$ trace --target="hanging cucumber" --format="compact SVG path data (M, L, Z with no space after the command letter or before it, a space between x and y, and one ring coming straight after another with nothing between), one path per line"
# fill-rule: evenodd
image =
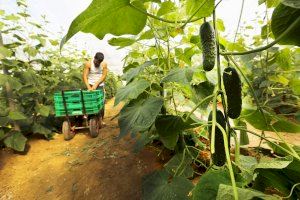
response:
M227 98L227 102L228 106L227 113L230 118L235 119L239 117L241 112L242 106L242 98L241 89L242 91L241 81L239 75L235 69L231 67L228 67L224 70L223 75L223 83L224 85Z
M206 71L211 71L214 67L215 63L216 51L216 46L215 35L213 27L207 22L205 22L201 25L200 30L200 36L202 48L203 62L203 69Z
M215 131L215 152L216 153L212 154L212 160L213 164L218 166L222 166L224 165L226 161L226 157L224 144L223 135L220 129L216 126ZM217 110L216 113L216 122L222 126L225 131L226 129L226 122L223 113L219 110ZM212 126L210 126L209 129L209 139L211 139ZM212 121L212 112L210 112L208 119L208 121Z

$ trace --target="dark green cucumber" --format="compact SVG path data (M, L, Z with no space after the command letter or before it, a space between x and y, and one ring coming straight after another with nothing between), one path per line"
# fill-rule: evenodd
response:
M238 118L240 115L242 107L242 95L241 91L242 91L241 81L239 75L235 69L231 67L228 67L224 70L223 75L223 83L225 88L227 99L227 103L228 107L227 112L228 116L233 119Z
M224 165L226 161L226 157L224 144L223 135L220 129L216 126L215 131L215 152L216 153L212 154L212 160L213 164L218 166L222 166ZM223 113L219 110L217 110L216 113L216 122L222 126L225 131L226 131L226 122ZM209 130L209 139L211 140L212 125L211 127L210 125L208 132ZM208 119L208 121L212 121L212 112L210 112Z
M207 22L205 22L201 25L200 30L200 36L202 48L203 62L203 69L206 71L211 71L214 67L215 63L216 51L216 46L215 35L213 27Z

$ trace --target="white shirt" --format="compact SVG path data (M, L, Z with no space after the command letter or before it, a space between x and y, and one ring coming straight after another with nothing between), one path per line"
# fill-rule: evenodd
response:
M91 62L91 65L88 76L88 82L90 85L94 85L101 77L103 73L102 64L101 62L99 67L95 67L93 60ZM103 82L98 86L104 86L104 82Z

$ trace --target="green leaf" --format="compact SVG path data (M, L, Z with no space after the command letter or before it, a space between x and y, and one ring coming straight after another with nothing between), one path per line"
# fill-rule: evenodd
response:
M194 48L193 47L189 47L184 49L180 48L175 48L175 54L177 58L183 61L190 66L192 65L191 60L194 55L195 55L198 50L194 50Z
M243 109L242 114L242 115L246 120L249 123L257 129L261 130L270 131L275 131L269 126L272 125L275 130L280 132L299 133L300 133L300 125L291 121L288 121L286 118L277 116L265 111L264 112L264 113L266 117L266 123L261 113L257 110L247 109Z
M61 46L67 41L74 35L80 31L82 32L94 34L98 39L103 39L105 35L109 33L118 36L125 34L133 34L135 35L142 31L146 23L147 16L139 11L132 6L134 6L142 11L146 11L142 3L137 1L130 3L130 0L119 0L109 1L97 0L93 0L89 7L84 11L77 17L73 21L64 40L62 41Z
M191 168L192 159L189 155L185 155L183 158L183 153L179 153L172 157L172 159L167 162L164 167L168 172L168 173L173 175L171 176L181 176L185 178L189 178L193 176L194 172L192 166Z
M121 47L118 49L123 48L129 46L135 43L136 40L131 38L128 38L121 37L117 38L112 38L107 42L111 45L113 46L117 46Z
M25 138L22 134L22 133L15 131L11 133L13 134L11 135L4 140L4 144L8 147L9 147L17 151L24 151L25 146L27 139L28 138Z
M26 85L28 86L24 86L19 90L19 94L23 95L24 94L35 94L33 93L38 92L37 88L36 87L31 85Z
M145 40L154 38L154 35L152 30L151 29L147 31L143 33L142 33L138 39L139 40Z
M280 170L260 169L258 171L259 175L256 178L254 184L254 189L262 191L265 191L267 187L268 188L274 188L282 193L283 193L284 196L287 196L289 194L291 187L290 181L289 180L287 176Z
M280 83L284 86L287 86L289 82L289 80L283 76L281 75L276 75L278 76L274 75L272 75L268 77L269 80L275 82Z
M154 136L155 131L155 127L153 131L153 129L150 129L150 131L139 134L136 138L136 140L133 151L134 153L138 153L142 150L144 149L145 145L149 143L155 139L157 139L155 135Z
M12 51L8 49L3 46L0 46L0 60L4 58L9 57L11 56L13 52Z
M150 82L149 82L144 79L140 79L132 82L122 88L119 89L116 95L115 100L115 105L117 105L122 101L129 100L137 98L140 94L144 92L146 88L147 88L150 86Z
M280 0L266 0L267 9L268 8L270 8L278 6L278 5L280 2Z
M5 134L5 133L1 128L0 130L0 141L4 138Z
M8 117L10 118L8 119L15 120L24 120L28 118L21 112L17 111L10 111Z
M211 170L202 175L199 182L198 182L193 191L193 200L199 200L199 199L203 200L207 200L216 199L218 193L219 185L222 184L230 185L232 183L231 182L228 171L220 169L222 170L220 170L215 171Z
M192 101L196 104L202 100L203 99L212 94L214 90L214 86L211 82L207 81L191 86L190 89L192 93L191 97L190 97ZM199 108L206 109L211 99L209 99L200 106L201 107Z
M264 194L264 193L257 191L254 190L241 188L237 187L238 195L239 199L246 200L250 200L258 198L260 199L269 200L279 200L280 198L273 196ZM233 187L229 185L220 184L216 200L230 200L234 199L233 191Z
M50 38L49 43L50 41L51 45L55 46L59 45L59 41L55 40L51 40Z
M277 154L283 156L287 156L288 154L280 148L272 143L268 142L267 143L269 147L271 147L275 154ZM289 147L285 144L281 142L277 143L276 141L276 144L287 150L289 150ZM297 153L297 149L294 148L296 147L291 147L296 151ZM299 152L298 154L300 155L300 151ZM300 150L300 148L298 149Z
M45 117L49 116L50 110L51 110L50 106L47 106L45 105L40 104L35 107L36 112L40 114L40 115Z
M193 76L194 70L192 68L186 67L184 68L176 68L171 70L171 71L160 81L165 83L168 82L177 82L183 84L189 84L191 81Z
M258 162L257 162L256 158L250 156L246 156L240 155L239 167L241 171L241 173L240 174L243 179L243 184L246 185L247 185L253 181L254 175L255 166L256 166Z
M33 133L35 133L45 135L46 138L50 139L52 136L52 131L49 129L40 124L35 122L32 128Z
M291 51L289 48L284 48L286 49L283 49L278 53L276 57L276 61L280 67L281 69L286 70L290 69L292 65L292 60L293 62Z
M200 44L200 39L199 35L193 35L191 36L189 41L191 42L189 43L196 44Z
M186 11L188 15L192 15L200 6L202 6L198 12L196 13L195 17L207 17L211 15L214 9L214 0L187 0Z
M137 65L131 65L132 68L128 69L128 71L126 71L126 72L123 76L128 84L133 78L134 78L138 76L145 68L150 66L154 64L155 63L151 60L152 61L147 61L141 65L137 67L135 66Z
M14 14L12 14L5 16L5 18L3 19L11 21L16 21L20 19L20 17L19 17Z
M298 9L283 5L284 4L279 4L275 9L273 12L271 22L271 28L276 40L294 21L295 21L300 18L300 9ZM300 21L289 33L278 42L279 44L292 45L300 46L300 39L298 30L300 30Z
M300 95L300 79L294 79L290 81L289 84L290 87L293 91L295 95Z
M216 24L217 30L223 32L225 31L225 28L224 23L222 19L217 19Z
M144 131L150 127L154 122L156 118L160 111L163 104L163 100L162 98L154 97L150 97L146 99L138 99L130 101L130 103L123 107L120 113L119 121L120 133L119 137L124 137L127 133L131 132L136 133L134 132Z
M255 167L257 169L282 169L286 167L293 161L293 157L292 156L289 156L281 158L276 158L262 157L259 162Z
M169 176L167 172L165 171L156 171L148 175L143 179L142 188L142 199L147 200L189 200L188 195L191 190L192 190L193 186L193 185L189 180L182 177L174 177L173 179L169 180Z
M197 85L204 82L208 81L208 80L205 73L201 68L196 68L196 69L193 74L192 82L191 84L193 85Z
M163 142L164 146L168 148L169 149L174 150L175 145L176 146L179 136L180 133L185 129L185 125L181 117L177 116L169 115L162 115L157 118L155 122L155 126L157 131L160 136L160 140Z
M161 5L157 13L157 16L161 16L167 14L176 10L176 8L175 4L171 1L166 1L162 3L161 4Z
M298 0L281 0L281 3L287 6L300 9L300 1Z
M247 109L243 109L242 114L242 116L245 116L246 121L257 129L262 130L269 130L269 127L268 127L271 122L271 118L268 116L266 112L264 112L266 117L266 123L261 113L257 110Z

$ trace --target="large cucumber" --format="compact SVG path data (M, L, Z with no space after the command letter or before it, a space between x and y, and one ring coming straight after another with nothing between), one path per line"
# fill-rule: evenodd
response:
M215 35L213 27L207 22L205 22L201 25L200 30L200 36L202 48L203 62L203 69L206 71L211 71L214 67L215 63L216 51L216 46Z
M216 126L215 131L215 152L216 153L212 154L212 160L213 164L218 166L222 166L224 165L226 161L226 157L224 144L223 135L220 129ZM222 126L225 131L226 129L226 122L223 113L219 110L217 110L216 113L216 122ZM211 139L212 126L210 126L208 132L209 130L209 139ZM212 121L212 112L210 112L208 119L208 121Z
M224 70L223 75L223 83L225 88L227 99L228 108L227 113L230 118L234 119L239 117L241 112L242 106L242 96L241 92L242 90L241 81L239 75L235 69L231 67L228 67Z

